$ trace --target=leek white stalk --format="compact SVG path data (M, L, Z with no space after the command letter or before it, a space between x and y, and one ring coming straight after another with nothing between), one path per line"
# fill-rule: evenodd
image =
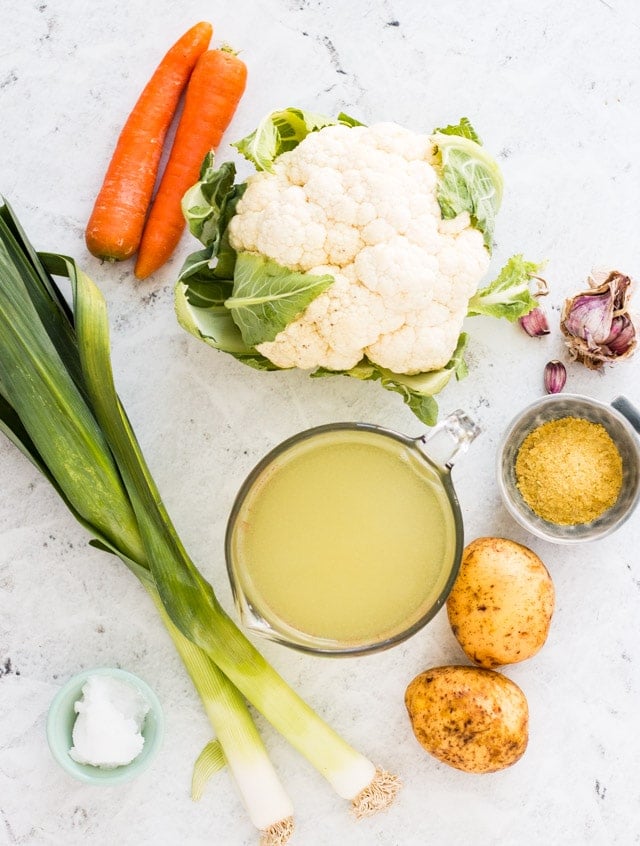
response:
M380 770L343 740L287 685L224 612L212 590L188 556L170 520L116 392L111 367L106 306L99 289L68 257L35 253L7 205L0 206L0 358L0 426L59 492L75 517L92 533L92 544L119 556L147 587L151 583L166 614L181 637L203 651L235 687L325 776L339 794L352 801L356 815L370 814L392 802L400 784L395 777ZM72 286L73 310L67 304L50 274L69 277ZM183 645L188 664L198 653ZM198 670L193 681L205 687L204 676Z
M252 822L262 833L261 846L281 846L289 840L294 828L292 804L275 771L242 696L204 652L183 636L170 620L154 587L147 588L201 699L239 793Z

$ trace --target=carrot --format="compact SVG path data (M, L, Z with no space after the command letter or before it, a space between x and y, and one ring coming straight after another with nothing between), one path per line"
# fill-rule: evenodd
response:
M122 130L85 231L86 244L90 252L96 257L113 261L127 259L138 248L157 174L164 140L182 94L198 59L207 49L212 35L211 23L200 22L186 32L169 50L163 58L139 97Z
M134 271L137 278L144 279L162 266L169 258L179 242L185 223L181 208L181 201L184 194L198 179L202 162L208 151L217 147L234 114L245 88L247 73L246 65L228 48L207 51L199 58L186 90L184 106L167 163L145 225Z

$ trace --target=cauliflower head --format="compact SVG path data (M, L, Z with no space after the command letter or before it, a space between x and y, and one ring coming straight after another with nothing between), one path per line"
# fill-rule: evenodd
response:
M444 219L438 196L440 184L437 136L415 133L392 122L368 126L329 125L308 134L295 148L276 157L272 169L251 174L228 226L229 243L236 252L257 253L291 270L333 277L334 283L316 297L274 339L255 345L259 353L281 368L350 370L363 358L397 373L414 374L444 368L456 348L470 299L488 268L490 257L482 232L472 224L469 210Z
M236 165L229 160L217 166L213 152L204 159L199 180L186 194L181 205L190 230L204 247L186 258L175 288L177 319L189 333L257 370L303 369L318 377L339 374L379 383L385 389L399 394L417 417L429 426L437 423L438 407L434 397L450 380L467 374L464 352L468 337L461 329L465 316L488 315L515 321L538 304L529 287L541 267L517 254L508 260L495 280L476 290L489 265L495 220L502 198L502 177L495 161L484 149L468 119L422 135L389 122L365 126L345 114L332 118L293 108L267 114L255 131L232 145L256 168L244 181L236 181Z

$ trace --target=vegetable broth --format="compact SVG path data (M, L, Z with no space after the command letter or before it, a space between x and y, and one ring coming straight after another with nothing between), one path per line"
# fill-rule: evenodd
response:
M260 474L241 505L230 542L235 569L242 568L244 588L255 611L285 629L302 632L313 637L355 646L392 637L420 620L440 596L450 574L455 551L455 526L452 511L438 474L415 451L399 440L372 432L346 429L329 432L301 441L281 454Z

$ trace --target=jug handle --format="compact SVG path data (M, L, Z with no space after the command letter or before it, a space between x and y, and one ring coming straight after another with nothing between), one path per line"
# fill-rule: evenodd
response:
M430 460L446 470L451 470L457 458L465 452L471 443L481 433L481 428L465 411L458 409L447 416L430 431L415 440L416 447Z
M636 431L640 434L640 412L625 396L617 396L611 403L612 407L621 413L628 421Z

